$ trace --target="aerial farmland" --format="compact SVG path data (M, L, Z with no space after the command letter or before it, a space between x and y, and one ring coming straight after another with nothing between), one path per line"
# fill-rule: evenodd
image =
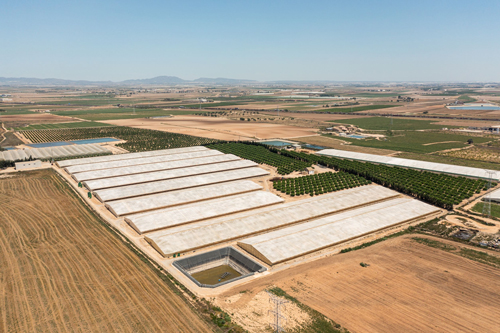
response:
M111 325L118 331L157 331L159 327L175 331L270 331L269 295L290 303L284 310L286 330L312 332L393 331L401 325L426 330L432 327L446 332L461 327L491 331L495 326L496 300L497 284L485 284L499 275L499 218L496 201L500 168L492 157L497 151L496 120L478 120L474 130L440 112L440 120L426 120L440 102L411 86L396 93L413 98L397 102L391 93L365 93L361 88L345 87L345 99L322 100L323 108L298 95L284 109L263 98L254 99L250 88L240 88L239 97L192 105L181 101L210 97L194 89L178 101L165 101L171 93L138 93L115 98L126 106L106 105L107 95L77 98L75 105L60 104L57 92L22 110L12 103L6 116L0 115L3 131L0 178L2 218L8 222L2 230L6 273L2 288L17 296L18 302L6 304L3 328L30 332L40 320L45 323L41 330L65 331L65 327L76 323L86 330L102 331ZM91 277L63 290L21 286L28 276L37 276L41 286L53 280L65 286L74 274ZM400 103L414 111L418 94L425 100L418 112L399 117ZM41 160L41 168L18 171L24 161ZM479 294L490 299L480 305L455 300L475 298ZM49 108L56 122L33 110ZM38 96L23 89L16 97L34 99ZM73 312L62 319L56 313L70 305ZM36 252L35 261L14 254ZM35 295L36 302L24 303L22 295ZM288 96L276 91L272 100L283 101ZM59 275L63 263L71 262L71 270ZM87 287L75 300L74 294L82 283ZM104 268L117 274L103 276ZM57 300L51 311L44 306ZM107 311L82 310L87 306ZM479 151L484 155L471 155L468 151ZM37 212L39 219L27 218ZM381 111L392 110L391 117ZM442 316L443 310L454 320Z

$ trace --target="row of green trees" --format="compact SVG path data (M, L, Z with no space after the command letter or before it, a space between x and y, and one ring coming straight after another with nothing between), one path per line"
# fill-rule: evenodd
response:
M81 128L67 129L31 130L21 132L30 140L35 143L61 141L65 141L111 137L125 140L128 142L116 145L132 152L134 152L185 147L201 145L206 145L218 141L218 140L168 132L144 129L140 129L128 127L118 126L114 127Z
M292 196L298 196L307 194L311 196L338 191L351 188L369 184L372 182L362 177L344 172L339 172L335 173L331 172L321 173L322 174L311 175L295 178L290 178L277 181L273 183L274 189Z
M222 152L230 153L268 165L279 167L279 173L284 174L303 169L309 165L316 164L361 177L367 180L409 195L434 205L447 209L452 209L457 204L486 189L487 184L486 180L468 178L417 170L349 160L345 160L337 158L278 149L254 142L234 142L231 146L239 149L226 150ZM216 149L220 145L211 145ZM294 192L290 189L290 193Z
M299 160L279 154L279 150L258 143L230 142L220 142L222 143L211 144L206 147L219 150L224 153L233 154L245 159L251 160L260 164L266 164L277 168L277 172L282 175L285 175L295 171L300 171L312 165L312 163Z

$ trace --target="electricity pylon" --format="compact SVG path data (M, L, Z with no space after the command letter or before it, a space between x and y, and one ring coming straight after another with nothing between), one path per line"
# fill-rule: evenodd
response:
M274 310L269 310L268 313L272 313L274 316L273 322L269 324L274 330L277 333L285 332L285 331L282 325L283 322L286 322L286 318L280 312L282 305L284 308L284 304L288 303L288 301L280 298L277 296L268 291L267 292L270 298L269 302L270 301L274 306Z
M485 202L483 205L483 209L482 214L483 216L487 216L489 219L491 216L491 193L486 193L488 194L484 196ZM486 191L487 190L488 191L491 189L492 185L492 180L496 172L491 170L485 170L488 176L488 182Z

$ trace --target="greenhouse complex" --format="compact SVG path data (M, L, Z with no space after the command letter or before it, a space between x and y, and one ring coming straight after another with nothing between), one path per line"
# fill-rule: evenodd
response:
M260 265L270 267L375 232L407 223L423 220L442 213L441 209L400 193L396 190L379 185L379 180L366 174L356 172L342 165L343 161L327 157L279 150L259 144L236 142L219 142L201 146L195 146L57 161L58 169L79 186L82 194L86 192L93 203L109 211L116 223L129 237L142 239L141 246L148 247L158 255L157 260L167 260L172 266L178 256L194 256L192 262L203 262L202 254L225 248L224 253L238 253L239 260L246 256ZM324 171L313 175L291 177L286 175L318 164L322 165ZM262 169L259 163L275 167L272 172ZM473 182L470 189L474 193L483 182L478 185Z

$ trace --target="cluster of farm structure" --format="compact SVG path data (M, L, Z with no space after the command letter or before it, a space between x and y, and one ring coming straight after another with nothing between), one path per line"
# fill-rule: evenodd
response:
M59 168L92 197L97 205L104 205L117 222L129 226L123 230L131 237L139 237L141 246L154 250L155 258L181 280L195 290L200 287L188 272L179 272L175 265L178 257L191 257L195 260L204 253L228 247L237 248L243 255L272 271L275 266L291 261L307 261L308 255L331 249L337 249L351 240L402 225L426 220L444 213L439 206L452 207L486 189L486 180L363 162L322 155L276 149L262 144L241 142L217 142L204 146L194 146L70 160L56 162ZM313 175L299 176L310 165L320 166L325 172ZM236 280L260 273L246 271ZM287 164L291 166L286 174L280 167ZM203 264L206 269L215 269L206 260ZM445 191L443 202L436 200ZM201 268L191 267L192 272L199 272Z
M261 96L248 93L231 97L223 94L207 102L188 104L179 96L203 95L211 92L162 92L137 106L133 94L112 99L121 105L110 105L99 95L75 99L70 106L48 98L45 102L53 114L26 115L26 119L48 118L40 123L14 124L7 134L22 141L0 153L0 166L11 166L16 161L30 160L55 161L43 165L58 172L52 175L70 195L75 191L101 222L120 234L124 243L133 245L135 253L144 253L143 261L153 263L181 293L192 293L193 300L235 292L243 299L250 299L245 286L258 292L289 274L306 274L296 281L287 279L288 292L307 300L310 307L336 284L349 279L335 264L345 257L332 254L350 252L414 229L475 246L493 247L500 244L497 219L484 214L491 201L500 203L498 185L500 172L495 170L497 137L458 128L464 121L445 118L451 116L440 105L445 99L440 97L411 92L397 100L389 93L360 92L353 88L344 99L329 92L310 96L277 91ZM324 286L311 292L302 290L302 281L322 281L319 275L307 276L324 262L329 281L317 282ZM215 324L227 325L230 321L220 308L208 306L208 315ZM363 138L341 137L326 127L347 126ZM32 113L15 104L1 120ZM289 140L297 146L286 148L265 144L264 140ZM352 254L358 269L375 270ZM433 247L435 242L406 239L402 243L415 242ZM242 310L229 304L218 304L229 312ZM480 111L476 112L487 119L496 111ZM413 255L406 249L409 258L422 259L420 252ZM169 329L188 330L179 322ZM331 319L338 315L321 306ZM461 157L456 165L447 163L453 157ZM195 320L196 330L203 331L203 324ZM425 119L429 116L444 118L439 122ZM381 252L375 253L370 259L376 263ZM154 320L151 325L138 325L154 331ZM495 235L484 239L483 230ZM10 214L22 214L22 209L16 208ZM338 301L327 295L328 304ZM41 183L48 176L41 170ZM405 264L405 254L396 251ZM450 245L438 245L449 252ZM442 127L457 123L451 130Z

